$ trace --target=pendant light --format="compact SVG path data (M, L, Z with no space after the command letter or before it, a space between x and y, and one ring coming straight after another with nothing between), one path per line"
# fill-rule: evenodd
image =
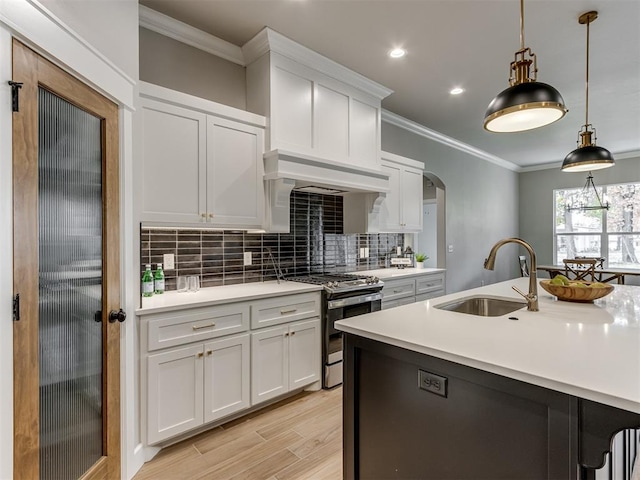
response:
M579 172L595 170L606 168L613 166L615 162L610 151L595 144L595 128L589 123L588 118L589 107L588 103L589 99L588 95L589 91L589 24L597 18L597 11L591 11L581 15L578 20L580 24L586 24L587 28L586 69L585 108L585 123L579 132L579 147L568 154L565 158L561 167L562 171L571 172Z
M490 103L485 114L484 128L491 132L516 132L529 130L550 124L562 118L567 112L562 96L556 89L545 83L537 82L537 64L536 55L528 48L524 47L524 0L520 0L520 49L515 54L515 59L510 65L509 81L510 87L498 94ZM534 76L530 77L530 69L532 63Z

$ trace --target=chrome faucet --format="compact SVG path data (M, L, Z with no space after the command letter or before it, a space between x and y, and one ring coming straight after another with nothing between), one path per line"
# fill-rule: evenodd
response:
M495 265L495 260L496 254L499 248L508 243L515 243L520 245L526 249L530 257L529 291L527 295L515 286L511 288L524 297L527 302L527 311L539 311L538 302L537 284L536 271L537 267L536 256L534 251L530 244L518 238L507 238L497 242L492 248L487 259L484 261L484 269L493 270Z

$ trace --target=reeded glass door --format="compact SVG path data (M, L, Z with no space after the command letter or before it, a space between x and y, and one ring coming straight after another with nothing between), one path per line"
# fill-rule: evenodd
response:
M19 112L14 113L14 295L20 295L20 314L14 323L14 382L15 396L14 477L35 479L120 478L119 425L119 321L108 313L119 309L119 258L117 106L18 42L14 41L14 81L22 82Z
M101 329L102 291L102 175L101 120L42 88L38 90L38 137L39 279L40 479L78 478L102 456L102 333Z

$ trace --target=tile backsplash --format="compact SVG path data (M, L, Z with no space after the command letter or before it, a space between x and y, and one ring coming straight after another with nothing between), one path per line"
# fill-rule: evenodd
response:
M299 192L293 192L291 200L291 226L289 234L249 233L243 231L199 229L194 230L141 228L141 273L146 263L163 263L163 254L173 253L175 257L175 270L165 271L166 290L176 290L176 276L189 275L200 275L202 287L207 287L274 280L276 276L275 269L268 252L270 251L285 276L324 272L331 273L372 269L384 267L387 254L404 243L404 234L343 234L343 197ZM252 252L252 265L244 266L244 252ZM360 249L368 249L368 258L359 258Z

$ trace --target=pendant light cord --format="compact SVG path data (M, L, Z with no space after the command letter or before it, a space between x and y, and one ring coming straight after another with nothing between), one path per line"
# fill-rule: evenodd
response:
M590 25L591 21L589 18L586 23L587 30L586 41L587 39L586 52L586 72L585 76L586 80L585 97L585 127L589 124L588 120L589 112L589 47L590 43L589 39Z
M524 51L525 47L524 30L524 0L520 0L520 47L521 51Z

